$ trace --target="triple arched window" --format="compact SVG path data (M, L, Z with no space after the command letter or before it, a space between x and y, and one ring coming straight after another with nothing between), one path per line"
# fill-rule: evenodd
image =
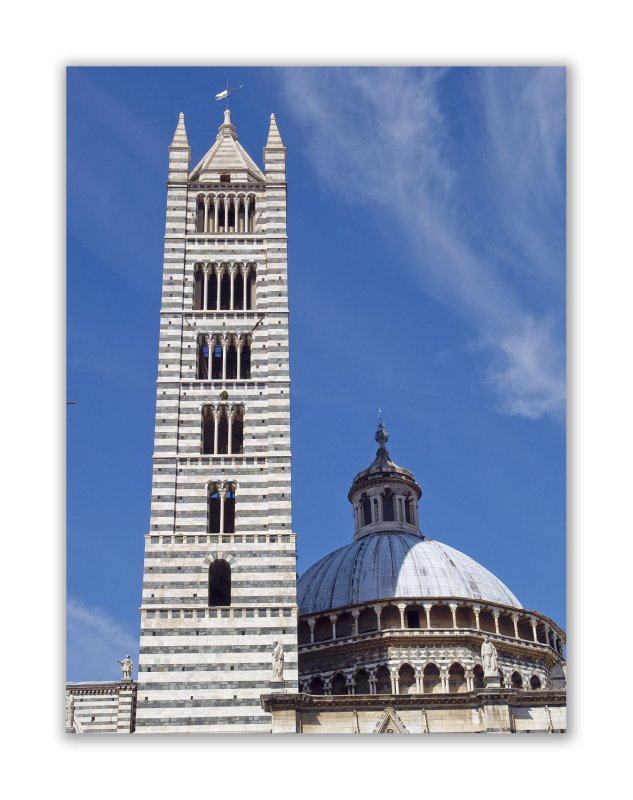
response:
M193 306L194 310L251 310L255 308L255 301L256 267L254 263L236 262L210 262L206 263L196 263L194 269L194 287Z
M197 338L196 369L196 378L202 380L242 380L251 378L251 337L247 334L199 334Z
M202 454L231 455L243 453L244 439L244 407L240 404L219 404L215 406L209 404L202 407L202 423L201 450Z

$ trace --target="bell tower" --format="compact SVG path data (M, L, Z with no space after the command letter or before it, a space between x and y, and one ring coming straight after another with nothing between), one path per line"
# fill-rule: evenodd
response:
M169 151L166 218L150 528L145 540L136 720L136 732L271 732L271 716L262 709L259 697L272 691L297 692L296 548L291 516L291 478L285 149L273 114L270 119L263 171L242 147L228 108L213 144L193 170L183 113L179 119Z

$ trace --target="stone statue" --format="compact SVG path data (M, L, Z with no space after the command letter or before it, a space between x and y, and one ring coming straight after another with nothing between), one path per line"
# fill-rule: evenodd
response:
M73 696L69 690L67 690L66 695L66 729L73 729L74 717L74 706L75 702Z
M481 656L483 664L484 673L496 673L498 668L497 651L495 647L490 640L489 637L485 637L484 641L481 648Z
M272 681L279 681L283 680L284 653L282 645L277 641L273 641L274 647L272 654Z
M124 681L132 681L132 675L133 663L131 659L129 654L127 654L123 661L116 661L120 664L122 673L122 677Z

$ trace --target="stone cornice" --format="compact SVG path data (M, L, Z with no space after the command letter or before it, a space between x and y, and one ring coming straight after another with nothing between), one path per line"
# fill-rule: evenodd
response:
M66 688L73 696L90 695L119 694L122 690L136 692L137 684L135 681L112 681L114 682L84 683L67 683Z
M548 690L533 692L527 692L508 689L498 690L477 690L472 692L448 694L378 695L313 695L306 693L273 693L261 695L261 702L263 710L269 713L276 710L290 709L298 711L302 710L355 709L380 710L390 706L396 709L415 708L444 708L456 706L464 708L477 708L484 705L539 706L566 706L566 692L562 690Z

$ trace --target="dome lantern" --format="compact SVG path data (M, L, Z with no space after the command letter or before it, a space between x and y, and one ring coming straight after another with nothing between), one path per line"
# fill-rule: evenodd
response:
M374 460L369 466L354 477L348 496L354 510L355 529L354 540L372 533L408 533L424 539L418 526L418 501L421 496L422 491L411 472L393 462L386 448L389 435L380 416L375 436L379 446Z

